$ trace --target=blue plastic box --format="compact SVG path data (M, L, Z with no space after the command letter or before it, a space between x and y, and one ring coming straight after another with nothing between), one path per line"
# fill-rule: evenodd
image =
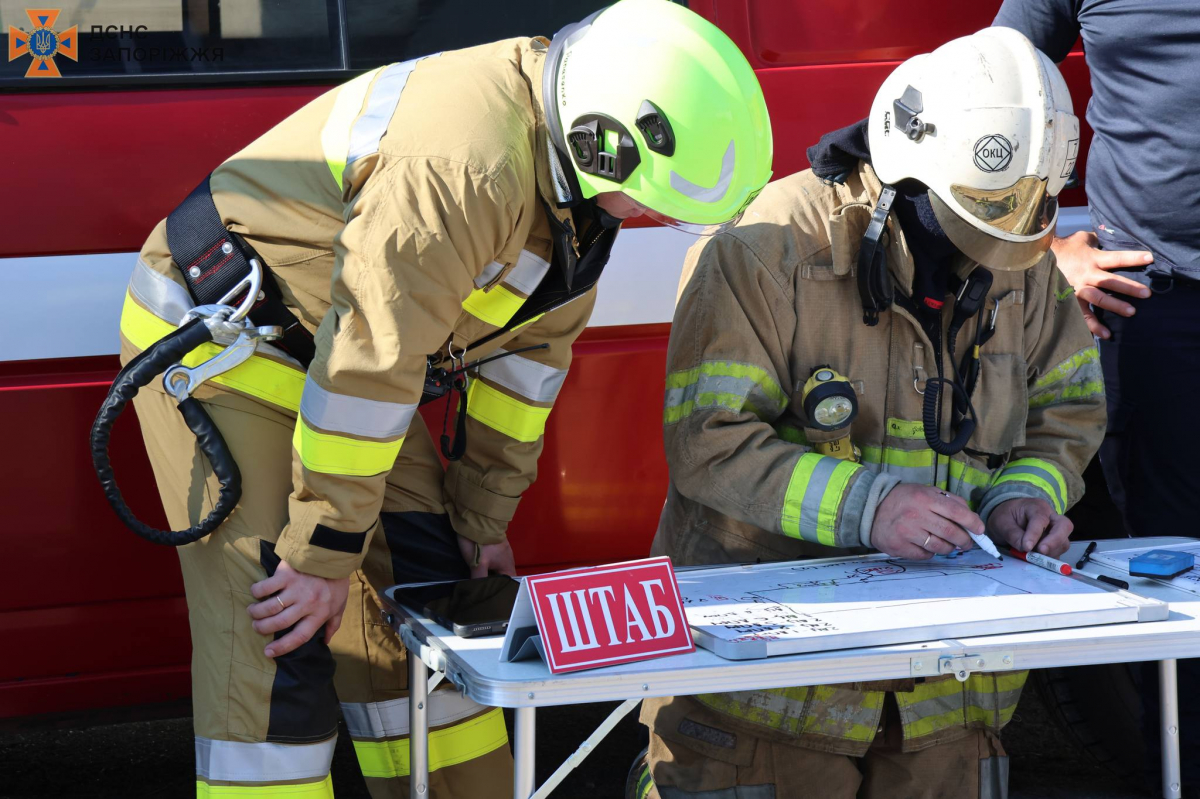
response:
M1168 550L1152 550L1130 559L1129 564L1129 575L1136 576L1158 578L1172 578L1188 571L1194 567L1194 556L1188 553Z

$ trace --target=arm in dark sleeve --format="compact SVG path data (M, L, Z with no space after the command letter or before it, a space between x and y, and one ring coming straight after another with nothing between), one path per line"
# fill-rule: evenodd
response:
M1005 0L991 25L1015 29L1023 34L1040 50L1056 63L1061 63L1077 40L1080 32L1078 17L1080 0Z

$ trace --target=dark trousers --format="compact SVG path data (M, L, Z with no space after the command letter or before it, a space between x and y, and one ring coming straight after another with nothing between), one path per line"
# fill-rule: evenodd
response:
M1194 461L1200 448L1200 283L1155 279L1149 299L1126 298L1137 310L1131 319L1101 312L1100 318L1113 334L1109 340L1099 342L1106 387L1108 414L1107 434L1100 450L1102 468L1113 499L1121 513L1127 534L1137 537L1172 535L1200 537L1200 469ZM1183 781L1189 796L1200 789L1200 659L1178 661ZM1148 767L1157 782L1160 742L1157 663L1148 662L1141 669Z

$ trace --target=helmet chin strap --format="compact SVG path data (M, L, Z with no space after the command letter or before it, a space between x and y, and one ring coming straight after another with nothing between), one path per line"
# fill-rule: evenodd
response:
M895 188L890 185L884 185L868 226L862 238L857 263L857 280L863 311L863 323L871 327L878 323L880 313L890 307L894 299L893 279L888 269L886 246L881 246L881 240L886 230L886 223L897 193Z

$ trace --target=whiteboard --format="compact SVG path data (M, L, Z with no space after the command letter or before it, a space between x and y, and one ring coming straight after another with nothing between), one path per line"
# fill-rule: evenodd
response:
M1127 574L1130 559L1153 549L1161 549L1184 552L1195 557L1200 556L1200 543L1193 542L1170 544L1149 547L1145 545L1123 549L1116 549L1093 553L1089 558L1090 562L1118 569ZM1171 579L1158 578L1129 577L1133 580L1150 580L1157 583L1171 586L1195 595L1200 595L1200 570L1194 569Z
M952 557L938 556L925 562L896 559L880 554L860 557L676 570L687 617L697 644L724 658L736 660L839 649L1103 624L1159 620L1167 618L1167 603L1138 596L1080 575L1064 576L1011 557L999 561L976 548Z

